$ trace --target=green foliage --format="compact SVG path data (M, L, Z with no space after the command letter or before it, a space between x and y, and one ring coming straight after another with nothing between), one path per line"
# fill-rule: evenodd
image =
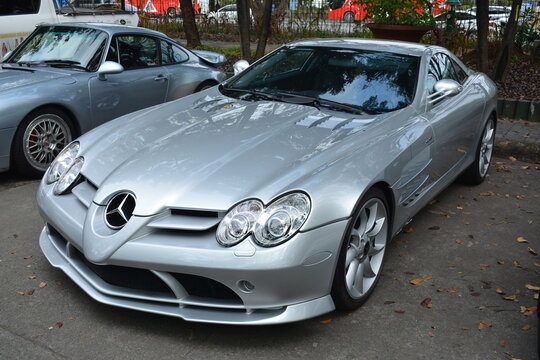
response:
M540 40L540 31L537 30L540 26L540 13L536 12L531 8L528 8L524 11L522 19L519 24L516 34L515 43L522 51L528 52L532 50L532 45L535 40Z
M435 21L432 12L432 4L427 0L357 0L356 3L365 6L366 14L366 19L371 19L374 23L392 25L398 24L409 25L435 25Z

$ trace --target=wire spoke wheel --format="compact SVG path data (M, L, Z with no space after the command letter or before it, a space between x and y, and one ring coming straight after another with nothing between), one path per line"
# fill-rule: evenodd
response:
M69 126L63 118L56 114L42 114L36 117L29 123L24 132L22 140L23 153L25 158L30 165L37 170L41 171L45 171L50 164L60 152L72 139L72 135Z

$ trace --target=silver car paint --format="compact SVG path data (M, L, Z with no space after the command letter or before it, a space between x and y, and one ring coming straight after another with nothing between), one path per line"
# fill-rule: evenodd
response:
M381 186L392 196L392 233L396 232L435 195L451 183L474 159L481 132L487 119L495 112L496 88L486 76L467 70L470 76L463 92L434 106L428 104L424 80L426 73L422 72L413 104L401 110L376 116L317 110L311 107L265 101L248 102L223 96L216 88L119 118L93 130L80 138L80 154L87 159L81 172L87 180L74 188L72 194L53 196L51 185L42 182L37 197L43 217L59 234L43 229L40 241L43 250L53 265L63 268L81 287L97 300L120 306L178 316L192 321L261 324L299 320L298 316L272 313L276 308L301 310L304 319L333 310L333 303L328 299L343 232L359 199L371 186ZM146 268L160 272L182 272L207 277L225 284L240 297L247 315L258 309L249 320L229 312L219 303L191 303L192 299L177 297L175 308L169 311L154 298L156 307L133 303L134 295L124 291L114 295L89 283L88 276L70 255L72 247L82 251L88 260L94 263ZM274 248L260 248L249 239L229 249L217 245L213 228L233 205L248 198L257 198L267 204L280 195L293 190L305 191L312 200L312 212L300 232L287 242ZM122 231L115 232L105 227L103 219L104 207L113 195L128 190L138 198L134 216ZM322 41L299 43L322 46L361 46L376 48L378 44L393 51L422 55L421 69L425 69L432 53L446 50L440 48L389 42ZM172 214L171 209L217 212L218 218L194 222L192 217ZM254 293L244 293L238 284L245 279L256 285ZM196 306L198 315L185 308L189 304ZM70 275L72 267L80 275ZM67 238L67 245L57 237Z
M207 65L208 59L203 59L184 48L189 58L185 63L141 69L127 70L119 74L107 75L107 81L98 80L96 72L84 72L62 68L36 67L22 69L18 65L2 64L0 71L0 107L2 114L0 121L0 130L16 128L26 115L39 107L51 105L64 109L76 119L76 127L79 133L83 133L109 120L133 111L167 101L173 100L192 93L201 82L208 80L219 82L223 81L227 75L217 69ZM96 24L68 23L54 26L75 26L99 29L107 33L110 41L115 34L145 34L169 41L174 41L160 33L146 29L108 24ZM14 132L0 148L0 172L9 169L9 156ZM162 80L154 80L161 76Z

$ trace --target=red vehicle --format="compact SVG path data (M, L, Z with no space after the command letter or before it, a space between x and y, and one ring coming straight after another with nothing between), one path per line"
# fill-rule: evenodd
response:
M154 15L163 15L165 14L171 17L174 17L180 14L180 0L126 0L126 10L130 10L139 12L143 12ZM199 4L197 0L193 1L193 6L195 13L199 13L200 8Z
M332 0L329 2L328 15L328 20L342 20L348 23L352 23L353 21L364 20L366 15L364 7L356 3L356 0ZM445 11L448 10L449 5L446 5L446 0L437 0L433 2L433 15L436 16Z

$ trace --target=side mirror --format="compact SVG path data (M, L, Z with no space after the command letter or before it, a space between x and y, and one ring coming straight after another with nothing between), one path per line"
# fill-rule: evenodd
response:
M122 65L116 62L110 61L105 61L99 68L97 72L99 80L104 81L106 81L106 75L111 74L116 74L120 73L124 71L124 69Z
M456 95L460 93L463 89L463 88L459 83L454 80L450 79L443 79L438 81L434 84L434 88L435 92L428 96L429 103L433 104L441 100L446 97Z
M250 66L248 61L244 60L240 60L235 63L234 63L233 67L234 71L234 75L236 75L248 68Z
M10 51L6 52L3 56L3 60L7 59L12 53L12 51Z

